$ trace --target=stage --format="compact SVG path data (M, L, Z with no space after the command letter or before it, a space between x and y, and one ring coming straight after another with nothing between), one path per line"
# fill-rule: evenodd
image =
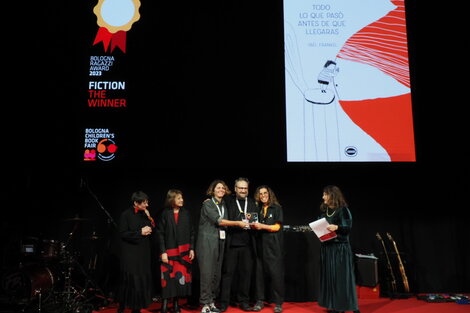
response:
M359 308L362 313L412 313L444 313L448 312L457 313L466 313L470 312L470 304L459 304L450 302L438 303L430 303L413 297L406 299L391 299L387 298L371 299L359 299ZM327 313L325 309L318 306L317 302L286 302L283 306L283 313ZM154 303L149 309L140 311L143 313L154 312L160 312L161 303ZM117 307L111 306L95 312L106 313L115 313ZM182 312L200 312L200 308L186 308L183 303L182 308ZM245 312L240 309L232 306L225 312L230 313ZM265 305L265 308L260 312L265 313L273 312L273 305ZM130 310L126 310L125 313L130 313Z

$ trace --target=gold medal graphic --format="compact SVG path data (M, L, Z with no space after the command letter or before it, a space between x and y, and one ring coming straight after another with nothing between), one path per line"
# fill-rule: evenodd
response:
M126 53L126 34L128 30L130 30L133 24L140 19L139 9L140 7L140 0L99 0L93 11L97 18L97 24L100 27L95 38L93 45L102 42L106 53L109 47L111 54L117 46L122 52Z

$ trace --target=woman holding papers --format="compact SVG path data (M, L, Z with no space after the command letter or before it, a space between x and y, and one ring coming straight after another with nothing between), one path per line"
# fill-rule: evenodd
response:
M352 217L344 197L340 189L336 186L326 186L323 190L323 202L320 206L321 214L319 218L325 218L329 225L325 227L330 231L336 233L336 237L332 236L332 239L322 241L321 246L321 265L320 286L318 302L320 306L332 311L331 313L350 311L359 312L358 308L356 290L353 257L352 250L349 241L349 235L352 225Z

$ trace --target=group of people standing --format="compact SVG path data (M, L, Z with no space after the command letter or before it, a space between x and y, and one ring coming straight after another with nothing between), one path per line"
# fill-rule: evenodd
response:
M233 195L223 180L213 180L206 193L210 198L203 203L199 224L199 231L196 250L198 256L200 273L200 302L203 313L226 311L229 304L234 279L236 279L236 300L240 308L245 311L260 311L264 306L264 301L271 301L275 304L274 312L282 312L282 306L284 299L284 275L282 229L283 217L282 208L270 187L264 185L257 188L253 199L248 197L249 180L245 178L238 178L235 182ZM254 280L255 303L253 307L249 306L252 284ZM269 281L270 290L265 290L265 281ZM215 301L219 297L220 307L215 307ZM270 295L269 300L265 295Z
M190 296L192 292L192 263L197 258L199 268L201 313L214 313L226 311L233 297L241 310L258 312L263 309L266 302L274 303L274 312L281 313L284 300L284 266L282 225L283 221L283 211L273 190L267 184L257 187L253 198L249 197L249 180L242 177L235 180L233 195L225 181L217 179L211 182L206 193L208 197L202 204L196 237L189 211L184 206L183 193L173 188L166 193L165 208L155 221L148 212L148 196L140 191L133 194L131 199L132 207L121 214L119 229L121 240L121 261L118 287L115 299L119 304L117 312L122 313L126 307L138 312L152 303L153 285L151 270L151 233L157 234L160 264L162 295L162 313L167 313L169 301L173 301L172 308L175 313L181 312L177 299ZM330 222L331 231L337 231L338 237L323 245L321 258L322 274L319 304L334 312L348 310L357 311L352 255L348 239L352 218L339 189L330 194L324 191L321 217L325 216ZM343 262L348 262L351 258L345 270Z

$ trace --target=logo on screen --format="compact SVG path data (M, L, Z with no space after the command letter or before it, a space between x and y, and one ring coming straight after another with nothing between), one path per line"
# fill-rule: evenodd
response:
M357 155L358 151L357 153L357 148L352 146L347 146L349 147L346 147L344 151L345 155L349 157L353 157Z
M97 150L98 154L97 155L100 160L105 161L109 161L113 159L114 159L116 150L117 150L117 146L113 140L109 139L103 139L98 143Z
M85 131L85 141L84 148L85 148L83 156L85 161L94 161L99 160L107 162L112 160L115 158L118 147L115 140L115 134L106 128L86 128Z
M131 29L132 25L140 19L140 15L139 11L140 5L140 0L99 0L93 11L97 18L97 23L99 27L98 31L94 40L93 45L103 42L105 53L110 48L111 54L117 46L124 54L126 51L126 37L127 31Z

